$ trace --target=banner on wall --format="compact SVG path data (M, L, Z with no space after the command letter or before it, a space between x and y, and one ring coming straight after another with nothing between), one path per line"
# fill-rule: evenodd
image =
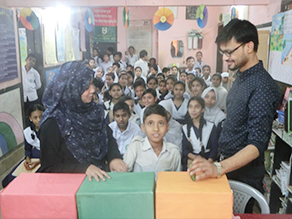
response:
M21 65L22 67L25 66L26 62L25 59L26 61L27 55L27 41L26 32L26 28L20 28L18 29L19 35L19 39L20 53Z
M4 82L7 81L12 80L18 77L16 49L15 36L14 24L13 11L9 9L0 8L0 26L1 30L0 39L0 52L1 50L0 59L0 82Z
M270 44L269 65L268 70L269 72L275 80L283 82L283 83L292 84L292 73L291 75L292 67L292 10L285 12L283 12L273 16L271 34Z
M117 42L117 7L96 7L91 9L94 15L95 22L92 34L93 41L103 43L110 43Z

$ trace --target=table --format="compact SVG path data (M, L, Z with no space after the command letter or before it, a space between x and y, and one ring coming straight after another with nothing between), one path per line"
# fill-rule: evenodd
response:
M240 216L241 219L292 219L292 214L233 214L236 216Z

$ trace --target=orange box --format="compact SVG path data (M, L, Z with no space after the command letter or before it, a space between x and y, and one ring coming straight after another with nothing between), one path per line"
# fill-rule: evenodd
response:
M12 181L0 194L0 199L2 219L13 219L31 218L29 219L38 218L48 218L53 219L58 218L62 219L69 218L71 219L78 218L76 200L76 194L86 175L84 174L64 174L42 173L23 173Z
M233 195L226 176L224 175L218 179L208 179L200 181L192 181L188 172L160 172L158 173L155 196L156 219L175 219L179 218L206 219L231 219L233 214Z

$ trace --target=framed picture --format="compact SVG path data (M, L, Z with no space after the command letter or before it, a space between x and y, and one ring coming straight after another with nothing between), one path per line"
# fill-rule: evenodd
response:
M186 19L189 20L196 20L196 14L198 6L187 6L186 9Z

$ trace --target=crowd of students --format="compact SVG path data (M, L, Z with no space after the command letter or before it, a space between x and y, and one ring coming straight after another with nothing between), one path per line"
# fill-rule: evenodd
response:
M165 67L161 70L155 59L151 58L147 64L147 51L141 50L139 58L134 52L134 47L130 46L125 61L121 61L122 55L119 51L113 54L112 48L108 48L108 52L100 59L97 49L93 48L93 57L87 62L81 64L86 70L79 66L74 71L81 69L77 78L83 79L81 74L93 74L84 76L93 78L87 90L80 94L82 100L82 95L91 93L90 85L94 87L91 99L80 104L91 102L100 106L104 112L98 114L109 129L106 134L111 148L117 147L119 155L112 149L115 158L123 159L126 165L119 170L138 171L174 171L187 170L188 163L196 158L196 156L201 156L212 162L218 158L218 139L225 119L226 101L227 90L223 86L221 73L216 73L211 76L211 68L202 61L202 52L198 51L196 55L197 61L193 56L186 59L187 67L182 73L175 65L171 68ZM39 105L32 105L29 110L30 126L24 131L26 143L26 148L33 148L37 152L32 155L26 152L24 165L27 170L33 169L41 161L32 162L30 158L39 158L42 153L42 168L37 171L48 172L85 172L90 176L97 178L93 173L95 167L106 170L113 169L109 167L105 168L103 162L93 165L73 165L71 160L79 156L75 150L80 151L76 146L68 147L71 155L65 158L70 160L70 166L64 165L64 158L59 158L65 155L56 154L49 145L53 138L40 137L45 142L40 153L40 142L36 134L38 132L41 114L34 120L32 114L45 110ZM47 95L49 88L47 88L42 101L50 112L50 106L45 103L51 101L51 96ZM15 177L10 173L3 182L4 187ZM81 82L76 81L68 76L63 76L67 80L72 80L75 84L70 85L77 88ZM64 123L58 124L61 133L55 133L61 140ZM49 128L56 126L55 122L48 118ZM109 177L105 172L99 172L98 178ZM62 105L71 105L70 101L66 100ZM58 77L62 77L62 69L61 68ZM69 66L76 66L79 64L73 63ZM46 160L50 157L56 157L54 159ZM74 106L79 113L78 106ZM60 82L56 86L61 87ZM57 120L59 115L55 114ZM62 107L62 110L69 110ZM55 146L59 144L53 142ZM55 89L54 94L58 93Z
M169 127L166 132L162 136L165 142L173 144L178 147L181 161L180 166L176 166L173 170L177 170L177 168L187 169L187 163L193 160L198 155L204 157L212 162L217 159L218 153L218 139L225 119L226 107L227 86L229 76L228 72L211 74L211 67L202 60L203 55L201 51L196 52L196 58L191 56L186 59L187 68L182 72L176 65L170 68L166 67L160 68L155 59L151 58L147 64L147 53L144 49L139 53L140 60L135 53L134 47L130 46L124 63L122 60L121 52L112 53L112 48L108 48L106 59L107 64L112 62L107 59L112 56L113 63L105 69L103 63L99 61L97 49L93 49L93 55L94 65L86 64L89 67L94 70L94 82L97 88L97 92L94 99L96 103L103 104L105 112L105 118L113 132L113 137L116 139L121 155L125 157L125 162L129 165L129 170L143 170L143 162L139 159L135 165L128 158L133 157L133 153L142 155L137 148L134 151L132 144L138 145L145 141L145 137L149 139L145 130L145 114L150 106L156 108L156 103L164 108L167 113L166 120ZM128 145L131 150L127 151Z

